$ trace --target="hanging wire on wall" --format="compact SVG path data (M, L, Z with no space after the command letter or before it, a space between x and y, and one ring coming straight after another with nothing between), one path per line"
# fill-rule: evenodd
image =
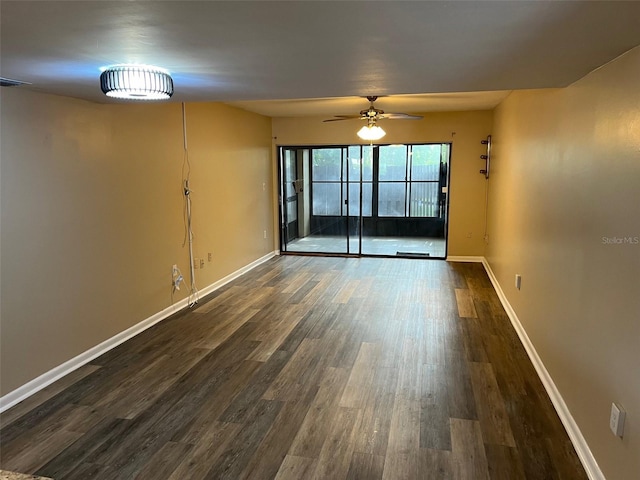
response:
M193 241L194 237L192 228L191 191L189 183L191 167L188 154L188 149L186 123L186 109L183 101L182 106L183 140L183 150L182 183L184 198L184 210L185 236L183 242L183 248L188 242L190 273L190 288L188 300L189 307L193 307L198 301L198 291L195 279L195 261L193 253Z

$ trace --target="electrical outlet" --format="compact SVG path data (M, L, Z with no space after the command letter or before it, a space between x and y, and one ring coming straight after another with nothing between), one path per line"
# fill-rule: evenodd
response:
M267 232L265 229L263 232L263 238L266 239L267 237Z
M520 290L521 288L521 286L522 278L520 274L516 274L515 277L515 285L516 289Z
M199 259L199 265L201 269L205 267L205 263L204 259Z
M212 252L209 252L208 255L208 262L212 262L213 255Z
M614 403L612 403L611 413L610 418L610 429L616 436L621 437L623 436L624 427L624 423L626 415L625 411L618 405Z

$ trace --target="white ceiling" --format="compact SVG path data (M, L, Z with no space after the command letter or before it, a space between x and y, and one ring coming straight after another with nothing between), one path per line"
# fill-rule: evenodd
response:
M175 92L172 101L224 101L271 116L320 114L325 115L355 113L368 105L363 95L395 95L375 103L378 107L407 112L492 108L512 89L564 87L640 43L640 2L462 1L226 1L43 1L0 1L1 53L0 76L33 83L25 88L101 102L116 102L102 95L98 79L101 67L121 63L145 63L167 68L174 78Z
M384 96L375 101L375 106L387 112L417 113L425 112L478 110L487 110L496 107L511 91L489 91L483 92L445 93ZM369 107L369 101L361 97L352 96L346 97L307 99L240 101L226 103L261 114L274 117L293 117L313 115L322 115L327 116L356 114L360 111Z

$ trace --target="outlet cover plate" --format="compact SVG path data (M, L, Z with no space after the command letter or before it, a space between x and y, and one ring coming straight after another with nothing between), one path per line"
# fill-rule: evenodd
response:
M618 405L612 402L612 406L610 418L610 429L617 437L623 437L625 416L626 416L625 411Z

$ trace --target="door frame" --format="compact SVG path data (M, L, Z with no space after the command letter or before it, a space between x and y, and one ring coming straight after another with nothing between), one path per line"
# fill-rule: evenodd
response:
M439 217L374 217L373 212L377 213L379 180L376 174L378 170L375 166L372 182L372 215L370 219L362 215L363 191L363 183L368 183L363 180L363 162L360 162L359 215L352 217L357 219L356 227L358 242L357 252L350 252L350 239L355 236L350 234L349 197L348 167L345 180L342 171L345 151L352 146L363 147L370 146L366 144L332 145L276 145L278 174L280 227L279 231L280 245L281 254L358 257L407 258L446 259L449 245L449 223L451 180L451 166L453 155L453 141L443 142L419 142L402 144L407 146L426 145L448 145L448 158L445 164L447 172L443 172L441 167L438 189L439 198L445 197L440 203L443 215ZM346 220L346 237L347 247L345 252L319 252L287 251L282 228L284 199L283 188L283 153L285 149L298 151L306 150L310 153L307 160L310 164L312 160L311 151L315 149L331 149L341 149L341 207L346 203L346 215L339 215ZM423 257L366 253L362 253L362 247L364 230L370 230L372 224L379 224L383 227L374 227L376 232L379 228L386 228L396 222L417 222L435 219L443 224L437 229L442 231L444 244L444 255L435 257L427 256ZM378 157L378 147L393 145L394 144L375 144L372 151L374 166ZM309 188L312 202L313 191L311 167L309 165ZM343 198L343 185L346 185L346 197Z

